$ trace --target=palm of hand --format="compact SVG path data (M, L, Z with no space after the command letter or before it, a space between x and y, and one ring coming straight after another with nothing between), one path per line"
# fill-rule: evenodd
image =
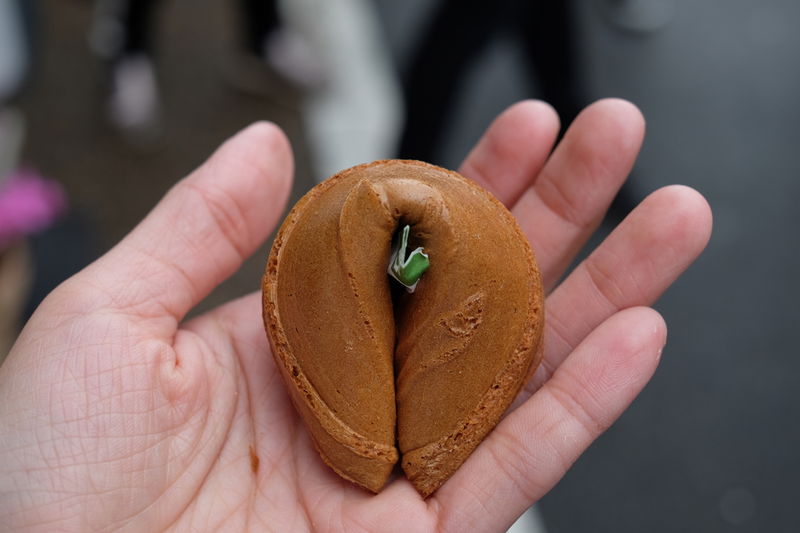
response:
M710 227L709 210L700 196L686 188L668 188L653 194L548 297L545 362L502 422L455 475L431 498L424 502L405 479L397 478L375 497L338 478L320 460L280 381L260 321L260 296L255 293L179 325L186 312L255 249L275 223L287 194L291 165L288 147L276 128L261 125L239 134L193 175L176 186L149 217L115 249L53 293L32 318L0 372L0 465L0 503L0 523L85 530L331 530L466 530L499 529L511 523L527 506L547 492L591 441L623 411L653 373L664 341L664 325L654 311L634 306L650 304L704 248ZM548 159L558 125L549 107L531 102L513 107L495 123L464 164L462 173L482 183L513 209L535 248L546 285L551 288L594 227L630 168L641 141L642 121L630 105L608 100L588 108Z
M422 531L427 507L407 481L398 479L397 486L375 499L337 476L321 462L283 388L257 317L261 306L257 294L231 303L178 329L171 343L154 334L155 321L172 322L167 316L118 312L100 307L86 314L86 297L65 291L51 297L66 300L46 303L63 309L53 325L40 324L35 338L21 338L50 356L50 361L37 366L48 386L36 391L32 407L15 412L9 427L27 425L38 415L33 440L16 449L31 460L16 481L21 486L39 483L47 486L50 497L38 502L34 524L46 528L55 521L80 530L255 530L293 531L308 527L354 532L372 517L395 523L412 513ZM82 479L82 490L74 493L73 480ZM82 509L73 516L64 516L64 509Z

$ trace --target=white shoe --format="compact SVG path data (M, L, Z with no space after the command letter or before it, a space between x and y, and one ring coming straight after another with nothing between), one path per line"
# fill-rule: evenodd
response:
M263 57L267 65L286 80L300 89L307 90L317 89L323 85L328 77L323 60L314 48L303 36L289 28L280 28L270 33L265 39L263 46Z
M158 90L155 73L151 60L143 54L124 56L114 64L112 72L112 90L108 109L110 122L125 134L129 134L144 141L155 139L158 135L160 127L160 106Z

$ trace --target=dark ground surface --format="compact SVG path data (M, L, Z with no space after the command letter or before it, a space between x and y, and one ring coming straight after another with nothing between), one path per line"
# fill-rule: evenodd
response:
M602 21L593 0L577 2L587 97L620 96L639 104L648 120L648 135L630 190L637 199L670 182L691 185L707 195L715 214L714 234L706 254L657 304L670 326L669 342L655 379L621 420L587 452L540 506L550 533L593 531L634 532L799 532L797 513L800 439L800 402L797 394L800 359L796 342L800 261L796 232L800 222L800 160L797 156L800 137L799 3L789 0L741 0L677 1L673 20L658 32L641 35L621 33ZM112 245L140 219L174 181L197 165L225 138L256 118L269 118L284 127L295 145L298 173L294 195L312 183L298 112L289 94L282 101L245 95L232 89L220 71L232 43L233 15L221 2L168 2L161 22L159 68L166 110L164 142L159 150L146 155L128 148L103 124L103 66L87 52L85 34L89 17L88 2L43 1L43 47L37 74L20 103L31 126L25 158L66 185L78 220L49 246L48 268L65 259L63 273ZM524 87L519 55L511 43L502 42L483 55L462 94L440 162L454 167L490 119L510 102L536 93ZM378 3L389 24L386 35L402 61L426 11L427 1L393 2L382 0ZM257 287L266 248L209 299L208 306Z

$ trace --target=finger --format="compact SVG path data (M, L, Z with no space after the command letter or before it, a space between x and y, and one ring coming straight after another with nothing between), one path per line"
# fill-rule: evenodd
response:
M559 129L559 119L554 109L543 101L528 100L511 106L494 121L464 161L458 172L473 180L491 192L502 202L507 205L512 205L538 174L551 151Z
M648 308L632 308L612 316L587 337L556 372L551 380L527 402L503 420L456 473L435 495L444 531L481 531L505 529L526 509L551 489L586 448L621 415L641 390L655 371L666 336L666 328L659 314Z
M288 140L277 127L268 123L258 123L244 130L229 140L207 161L189 176L174 186L148 216L122 241L86 273L109 297L113 306L144 315L159 316L170 315L178 321L218 284L234 272L240 265L266 238L281 214L290 189L293 163Z
M576 268L548 298L546 304L545 352L542 364L516 400L515 405L522 403L548 379L572 350L598 325L618 311L630 307L652 304L702 252L710 237L712 222L710 207L702 196L692 189L682 186L668 186L648 196L593 253Z
M531 187L524 192L512 209L523 231L529 239L536 254L546 290L552 287L598 225L614 197L631 170L642 143L644 132L644 120L638 109L627 101L607 98L587 107L574 121Z

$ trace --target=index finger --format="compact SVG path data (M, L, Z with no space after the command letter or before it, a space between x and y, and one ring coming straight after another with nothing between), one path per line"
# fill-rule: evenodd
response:
M459 170L462 175L476 182L493 194L509 208L515 204L519 197L536 178L553 148L559 129L559 119L554 109L544 101L528 100L513 105L497 117L465 159Z

